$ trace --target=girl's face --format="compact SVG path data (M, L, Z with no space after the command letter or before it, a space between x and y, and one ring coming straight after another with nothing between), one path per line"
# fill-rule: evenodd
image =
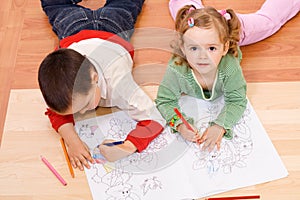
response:
M184 53L188 62L192 68L201 74L205 74L216 71L222 57L227 53L228 49L228 45L222 44L215 28L205 29L197 27L194 27L189 29L184 33L183 38L183 44L181 47L182 52Z

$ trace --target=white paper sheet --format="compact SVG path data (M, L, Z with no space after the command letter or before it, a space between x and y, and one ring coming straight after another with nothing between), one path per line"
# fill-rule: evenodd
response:
M266 182L282 178L288 175L287 171L250 103L248 103L247 108L242 118L234 128L234 138L230 140L223 139L220 151L215 150L210 153L201 151L198 145L184 141L179 134L174 134L167 128L161 135L151 142L148 148L141 153L137 153L114 163L95 164L89 169L85 169L86 174L93 198L94 199L120 200L153 199L175 199L198 198L203 197L239 188ZM136 123L123 112L119 112L111 114L76 122L76 128L81 139L87 143L92 153L105 137L117 140L123 140L129 131L134 128ZM223 106L223 99L221 98L214 102L209 102L185 96L180 101L181 107L184 113L195 118L196 126L201 130L205 130L209 122L215 118Z

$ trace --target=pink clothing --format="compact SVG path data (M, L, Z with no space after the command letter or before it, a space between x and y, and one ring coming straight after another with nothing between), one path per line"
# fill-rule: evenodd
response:
M262 40L270 36L279 30L284 24L298 13L300 9L300 0L266 0L260 9L256 13L246 14L237 14L241 22L242 26L242 31L240 43L241 46L251 44Z
M240 20L242 26L242 30L240 42L240 46L251 44L262 40L270 36L279 30L284 24L298 13L300 9L300 0L266 0L262 6L257 12L248 14L237 14ZM169 5L170 12L174 20L178 10L185 5L193 5L197 8L203 7L201 0L170 0Z

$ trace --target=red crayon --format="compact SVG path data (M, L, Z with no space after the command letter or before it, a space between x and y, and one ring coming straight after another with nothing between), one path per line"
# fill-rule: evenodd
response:
M194 131L192 127L190 125L185 119L178 109L176 108L174 108L174 110L177 115L182 121L189 130Z
M227 197L216 197L208 198L205 200L236 200L251 199L260 199L260 196L258 195L253 195L251 196L243 196Z

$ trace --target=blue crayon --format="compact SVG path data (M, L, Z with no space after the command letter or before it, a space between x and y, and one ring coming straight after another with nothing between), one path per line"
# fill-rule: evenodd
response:
M108 146L112 146L119 145L124 143L124 141L116 141L114 142L108 143L104 143L104 145Z
M93 157L95 159L100 159L105 160L105 158L102 154L98 153L99 154L93 154L92 158Z
M104 156L100 153L99 146L99 145L95 148L94 148L92 157L95 159L100 159L105 160Z

